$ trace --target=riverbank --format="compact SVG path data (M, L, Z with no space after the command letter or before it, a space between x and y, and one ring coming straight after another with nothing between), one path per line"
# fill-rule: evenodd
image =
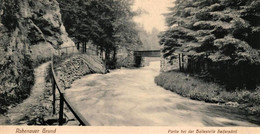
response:
M32 89L31 94L28 98L18 105L10 109L5 115L1 115L0 120L0 125L57 125L58 113L54 114L52 112L53 107L52 104L53 99L52 98L52 89L50 73L51 73L50 68L50 62L39 65L35 70L35 83ZM106 70L103 63L101 59L96 56L78 55L71 55L66 57L56 57L54 61L55 69L56 73L63 88L69 88L71 84L74 80L79 79L83 76L88 74L95 73L105 73ZM68 109L65 105L65 110L66 118L73 120L67 123L67 125L78 125L77 120L73 121L74 116ZM56 109L58 109L58 105L56 105Z
M176 71L173 71L169 72L165 72L160 74L159 76L155 77L155 83L160 86L166 89L174 92L184 97L190 98L190 99L203 101L211 103L217 103L234 107L237 107L246 110L248 113L260 115L260 87L259 87L254 91L242 90L238 90L231 92L226 91L225 88L220 86L220 85L213 83L205 82L196 77L187 75L187 74Z
M71 54L73 55L68 55L64 57L63 56L59 57L54 56L54 70L60 84L61 88L65 89L65 90L71 87L71 85L75 80L80 79L84 76L91 74L97 73L102 74L106 73L106 68L104 63L100 58L99 56L80 54ZM75 126L80 124L78 121L71 112L67 106L68 105L64 105L64 116L66 119L66 123L65 121L64 125L71 126ZM51 88L51 84L49 80L51 75L51 70L49 70L49 74L46 79L47 83L49 83L48 89L49 88ZM57 108L60 105L56 105ZM53 125L55 125L56 122L55 121Z

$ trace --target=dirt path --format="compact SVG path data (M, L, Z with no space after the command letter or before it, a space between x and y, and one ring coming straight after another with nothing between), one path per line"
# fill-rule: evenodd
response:
M34 70L35 79L35 83L31 91L31 95L25 100L24 101L8 111L7 118L9 118L5 121L7 124L16 125L27 125L26 119L27 121L34 113L36 109L35 109L39 104L41 99L44 95L44 93L46 85L45 81L45 77L47 73L47 68L50 63L51 62L48 62L41 65Z

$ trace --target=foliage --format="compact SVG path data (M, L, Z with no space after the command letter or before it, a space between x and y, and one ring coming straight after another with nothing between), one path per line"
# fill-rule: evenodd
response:
M166 14L166 20L168 27L166 31L160 34L160 43L163 47L164 57L175 58L172 53L183 53L186 55L197 54L201 55L202 54L207 55L209 59L212 62L219 64L224 64L232 68L237 70L237 68L245 64L253 68L258 67L260 62L259 52L260 22L260 1L250 0L202 0L198 1L194 0L175 0L175 6L169 9L170 13ZM257 79L260 84L259 77L259 69L254 70L254 73L242 67L241 68L244 74L255 74L252 79ZM227 77L233 80L238 79L234 73L228 73L221 77ZM221 71L224 68L220 68L217 72Z
M190 0L177 0L175 3L175 7L170 8L170 12L166 16L167 22L169 29L161 34L161 40L160 44L164 46L164 50L166 57L171 55L176 50L173 49L180 50L182 52L187 52L193 50L197 52L211 52L213 56L216 53L221 53L225 56L230 56L242 47L244 47L243 52L250 56L249 59L252 59L253 57L258 58L259 53L255 51L256 54L252 54L253 49L259 49L259 39L255 37L260 34L259 27L260 29L260 23L258 23L260 18L259 13L259 9L260 3L259 1L249 0L250 1L242 0L233 1L225 0L202 0L198 1ZM229 50L217 48L220 42L217 40L222 40L222 46ZM233 48L226 47L226 45L230 45L231 40L236 41L232 43ZM234 63L237 62L236 56L232 57ZM240 45L241 41L243 46ZM174 50L174 51L168 51L170 50ZM184 49L189 48L191 49Z
M33 63L31 59L30 60L30 55L26 55L25 51L23 56L19 58L20 60L21 58L20 63L16 64L15 63L13 58L15 57L10 56L7 61L3 61L7 63L5 64L1 64L0 67L1 71L5 72L5 74L1 73L1 74L5 76L4 78L0 80L1 84L0 93L0 113L5 113L10 105L14 105L21 102L30 95L30 92L32 87L34 83L34 78Z
M158 34L159 34L159 30L155 28L153 28L151 32L147 32L143 27L138 27L138 28L140 39L142 43L141 49L146 50L159 50L160 48Z
M18 6L18 1L16 0L0 0L0 8L1 22L6 26L8 30L12 31L16 28L17 24L17 19L16 15L17 15L19 9ZM2 16L1 14L2 11ZM13 10L10 10L11 9Z
M108 0L104 1L100 0L57 0L60 4L61 11L64 24L66 29L70 36L80 43L91 41L99 48L101 55L105 54L106 64L115 64L116 58L117 49L121 47L125 47L129 49L134 49L136 45L140 44L140 40L138 36L135 28L135 24L132 19L135 14L131 9L133 2L132 0ZM111 54L113 55L111 60Z

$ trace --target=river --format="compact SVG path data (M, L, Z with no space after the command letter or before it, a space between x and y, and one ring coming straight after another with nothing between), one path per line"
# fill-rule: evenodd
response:
M66 89L66 95L71 98L71 100L86 119L92 126L177 126L252 126L259 126L260 124L259 118L252 115L248 115L244 112L235 108L228 107L215 104L211 104L182 97L170 91L164 89L158 86L154 82L154 77L159 74L160 66L159 60L154 62L151 62L149 66L137 69L124 69L126 68L111 71L109 74L94 74L85 76L80 79L73 82L71 89Z

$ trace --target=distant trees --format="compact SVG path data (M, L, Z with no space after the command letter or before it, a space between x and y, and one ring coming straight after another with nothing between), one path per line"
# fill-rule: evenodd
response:
M131 10L132 0L71 0L58 0L61 10L63 22L68 33L70 37L74 38L77 43L86 44L86 42L91 41L96 45L102 58L104 52L105 56L104 58L108 66L112 68L116 65L116 58L117 50L121 47L131 48L133 49L136 45L140 44L140 40L138 36L135 28L135 24L132 19L136 14Z
M259 66L260 62L259 54L260 42L259 38L260 36L260 1L252 0L198 0L200 1L192 0L175 0L175 7L169 8L170 12L166 15L166 19L168 27L168 30L164 32L160 35L160 43L163 47L164 56L171 59L175 58L172 54L177 51L190 55L203 55L207 54L209 59L214 63L223 64L227 63L231 66L238 67L243 64L244 68L246 68L250 65L255 66ZM253 72L249 70L244 69L246 74L250 71L250 74L257 74L257 76L253 75L252 77L259 77L259 69Z
M160 50L159 40L158 35L160 32L158 29L154 28L153 28L151 32L146 31L143 27L138 27L138 31L140 39L142 42L142 46L140 48L144 50Z
M170 9L171 13L167 14L167 22L169 29L161 35L161 44L165 45L164 50L166 56L171 54L172 50L178 49L181 51L185 50L187 52L191 51L202 52L208 52L219 53L218 58L220 59L231 55L237 53L237 56L245 54L253 59L254 54L252 53L257 53L257 49L260 47L259 43L259 38L255 38L260 34L259 27L259 6L260 8L259 2L252 0L238 0L235 2L231 2L227 0L202 0L198 1L190 0L176 0L176 6ZM225 48L232 44L233 49ZM237 52L241 49L241 53Z

